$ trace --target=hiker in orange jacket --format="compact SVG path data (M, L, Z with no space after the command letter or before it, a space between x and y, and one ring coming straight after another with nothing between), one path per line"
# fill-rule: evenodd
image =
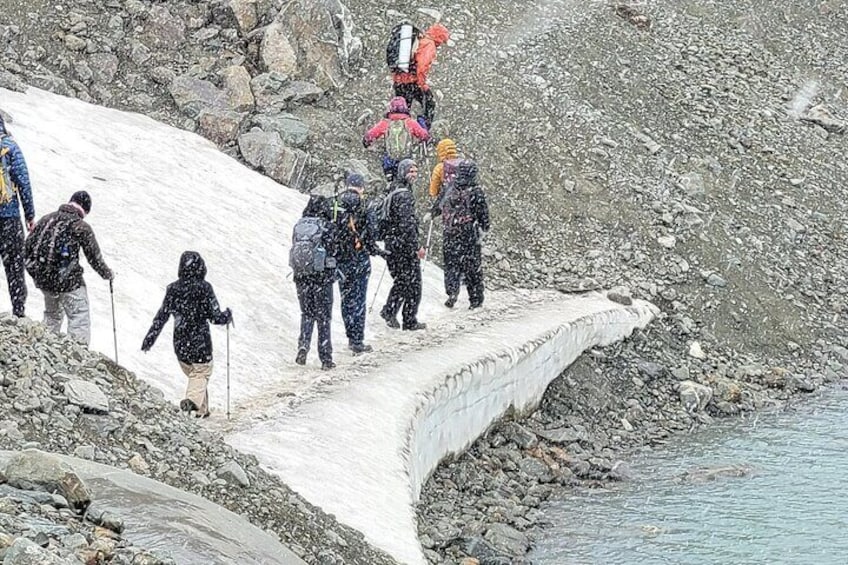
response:
M434 97L427 82L429 71L436 57L436 48L447 42L451 36L444 25L437 23L429 27L420 39L409 72L403 73L394 73L392 77L396 96L402 96L410 107L414 99L421 103L424 126L429 130L433 120L436 106Z
M431 198L436 199L440 194L442 188L445 182L451 179L455 160L458 165L458 154L455 142L449 138L445 138L440 141L436 148L437 162L431 173L429 188L429 194ZM447 176L445 173L445 162L448 162L447 169L448 167Z
M365 133L362 144L367 148L380 138L386 137L386 149L382 162L384 173L389 181L393 181L399 161L412 157L414 139L423 142L430 140L429 133L415 120L411 118L407 103L402 97L395 97L391 99L386 117L382 119ZM405 129L398 133L398 139L393 136L393 124L397 122L403 122Z

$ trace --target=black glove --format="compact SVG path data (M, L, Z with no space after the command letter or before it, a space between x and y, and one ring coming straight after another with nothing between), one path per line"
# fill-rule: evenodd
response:
M227 308L223 313L224 322L226 325L233 324L234 326L232 312L230 308Z
M146 353L147 352L151 349L153 345L155 340L150 337L152 336L146 336L141 347L141 350Z

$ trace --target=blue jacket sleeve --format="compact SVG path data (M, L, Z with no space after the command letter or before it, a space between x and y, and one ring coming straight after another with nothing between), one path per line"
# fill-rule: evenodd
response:
M34 205L27 165L24 157L18 145L13 141L5 143L9 149L10 177L13 183L17 186L23 207L26 221L33 220L35 216Z

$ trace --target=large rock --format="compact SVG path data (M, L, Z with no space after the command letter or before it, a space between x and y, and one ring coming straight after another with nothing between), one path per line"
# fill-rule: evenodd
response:
M185 41L186 25L180 17L171 13L166 4L153 4L147 15L141 40L153 49L177 50Z
M201 110L198 120L199 133L208 139L219 145L225 145L237 139L240 130L240 126L246 114L215 108Z
M279 93L279 97L283 99L289 106L314 103L321 99L324 94L325 90L319 86L311 82L305 81L292 81L285 86Z
M61 494L68 502L71 507L79 511L85 510L91 501L91 493L80 477L75 473L71 467L55 456L38 450L27 450L14 455L7 464L5 472L8 483L12 486L26 490L36 490L41 489L49 492Z
M714 391L709 387L690 380L679 383L679 394L685 409L689 412L696 412L704 410L711 400Z
M483 537L494 549L501 553L512 556L522 556L528 551L530 544L528 537L514 528L505 524L498 523L489 525Z
M202 110L208 108L222 108L226 106L226 95L211 82L195 78L185 75L181 75L173 80L169 87L169 92L180 110L192 118L197 118Z
M109 402L107 397L96 384L87 381L76 379L65 382L64 391L70 403L79 406L86 411L105 413L109 411Z
M251 86L251 78L249 72L242 66L231 66L226 68L221 72L224 90L229 108L237 112L247 112L253 110L255 101Z
M266 28L260 48L260 56L265 69L270 72L277 72L287 75L294 75L298 69L298 57L288 38L290 34L283 18L279 17Z
M238 485L246 488L250 486L250 481L245 471L239 464L234 461L230 461L216 471L218 477L223 479L231 484Z
M282 141L279 134L275 132L265 132L258 129L254 129L239 136L238 140L239 148L243 158L255 168L263 170L267 175L283 185L296 189L300 188L308 156L305 152L286 146Z
M237 23L239 31L242 35L245 35L254 29L258 23L257 10L257 5L256 0L228 0L228 7L233 12L233 16Z
M106 85L110 85L114 79L117 73L119 65L119 60L117 56L112 53L94 53L89 57L88 61L92 74L92 80Z
M351 61L358 59L362 51L361 41L352 34L353 23L349 12L339 0L326 0L322 3L311 0L292 0L266 30L261 49L262 60L268 70L274 70L314 82L325 89L338 88L344 83L346 70Z
M288 101L280 94L283 89L290 81L287 75L274 71L255 76L250 82L250 85L255 101L257 108L262 112L278 112L287 108Z
M303 146L308 141L309 135L309 128L307 124L292 114L284 113L274 115L265 115L261 114L254 117L252 121L254 126L258 126L264 131L278 133L285 144L297 147Z
M17 538L9 548L5 550L3 565L66 565L71 562L64 560L26 538Z

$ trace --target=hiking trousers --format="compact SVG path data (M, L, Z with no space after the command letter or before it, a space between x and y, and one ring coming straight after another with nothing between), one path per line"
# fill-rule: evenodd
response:
M422 295L422 279L420 261L415 252L408 256L401 256L394 252L387 257L387 265L393 281L386 304L381 311L383 319L396 319L398 312L402 310L402 324L404 328L414 326L417 322L417 314Z
M366 255L364 259L356 258L350 261L339 263L338 268L342 275L339 281L339 288L341 299L341 311L347 337L351 346L364 345L364 337L366 318L367 286L371 271L370 261Z
M295 278L296 291L301 311L301 323L298 349L308 351L311 344L313 331L316 325L318 330L318 342L317 346L320 362L325 363L332 363L331 321L333 297L333 281L327 279L322 275L318 277L307 276Z
M457 236L446 234L443 240L443 257L445 290L447 295L454 298L458 296L462 282L465 282L471 308L482 306L484 299L484 289L481 246L476 242L476 238L469 234L463 233Z
M5 272L13 314L18 317L23 317L25 312L25 303L28 294L25 279L24 248L24 233L20 218L16 216L7 218L0 218L0 254Z
M415 83L394 83L394 90L395 96L403 97L406 101L407 105L411 108L413 101L418 101L422 108L422 113L425 123L425 128L429 131L434 119L436 105L435 98L431 89L424 89Z
M197 416L201 417L209 414L208 397L208 383L212 373L213 365L211 361L207 363L196 363L190 364L179 361L180 367L188 380L185 395L185 399L190 400L197 408Z
M90 342L90 312L86 286L83 285L73 291L61 293L42 291L44 296L44 323L50 331L57 334L61 333L61 328L65 317L67 317L67 335L88 346Z

